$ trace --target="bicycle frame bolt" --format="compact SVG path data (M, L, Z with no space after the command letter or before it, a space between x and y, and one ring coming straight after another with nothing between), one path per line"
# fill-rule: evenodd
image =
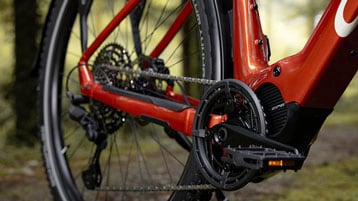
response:
M281 73L281 67L279 66L275 66L273 70L273 73L274 77L278 77Z
M354 49L350 51L350 55L353 56L354 56L358 55L358 49Z
M258 4L256 3L252 4L251 3L250 8L253 10L257 10L258 8Z
M256 41L255 39L255 44L257 45L261 45L260 46L264 44L262 43L264 43L262 39L257 39Z
M228 137L228 131L224 128L220 128L218 132L218 134L217 132L214 136L214 139L216 143L221 144L225 143Z

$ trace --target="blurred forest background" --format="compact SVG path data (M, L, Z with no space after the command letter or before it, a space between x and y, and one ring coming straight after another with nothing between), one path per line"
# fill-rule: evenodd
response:
M0 178L6 179L5 174L9 174L8 170L16 166L21 166L25 163L31 167L35 166L41 169L39 160L39 143L37 137L36 112L36 99L37 71L33 67L33 61L36 55L46 15L50 0L0 0L0 7L0 170ZM273 54L271 60L273 62L284 56L293 54L303 47L329 0L260 0L259 3L264 31L269 37ZM352 128L358 128L358 80L357 74L336 107L334 112L327 121L325 128L347 127ZM353 161L358 164L357 154ZM29 161L22 157L28 157L34 159ZM353 169L356 177L357 177L357 169ZM0 196L3 191L0 184Z
M0 147L10 144L23 146L34 146L37 142L36 135L37 131L36 120L36 96L37 72L33 65L33 61L36 55L44 21L49 4L49 0L35 1L37 0L2 0L0 3L0 23L1 27L0 38L0 72L1 70L0 83ZM300 1L286 0L274 0L268 1L263 0L259 1L264 30L270 39L273 55L271 61L275 61L282 57L296 53L304 45L328 2L327 0L318 0L314 1L304 0ZM349 87L336 108L335 116L339 115L339 118L331 118L331 123L357 123L357 104L354 104L358 96L357 77Z
M26 146L30 147L37 144L36 105L37 72L33 65L34 59L36 56L41 34L42 28L48 7L50 1L22 0L2 0L0 3L0 25L1 29L0 34L0 72L1 70L0 82L0 147L7 145Z

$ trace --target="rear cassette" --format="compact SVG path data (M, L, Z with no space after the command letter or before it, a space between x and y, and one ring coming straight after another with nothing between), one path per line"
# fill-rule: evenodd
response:
M258 135L266 135L266 127L265 116L259 101L254 92L245 84L237 80L230 79L221 81L209 88L203 96L200 104L197 110L193 126L193 152L200 166L200 170L209 183L220 189L229 190L234 190L242 187L252 180L252 178L256 175L257 171L246 167L235 166L223 159L226 154L225 149L231 146L239 147L241 143L235 144L220 143L225 140L226 134L219 131L214 132L212 118L214 116L222 117L222 121L215 124L224 123L230 124L247 129Z
M120 44L112 43L105 46L98 54L94 63L93 69L92 69L95 80L103 85L112 85L119 88L128 88L130 85L130 81L132 78L125 76L120 75L117 71L108 69L102 66L105 65L119 66L123 68L132 68L132 63L129 54ZM125 122L127 114L123 112L95 100L91 100L90 108L96 120L101 123L99 125L105 129L106 133L111 134L118 130Z

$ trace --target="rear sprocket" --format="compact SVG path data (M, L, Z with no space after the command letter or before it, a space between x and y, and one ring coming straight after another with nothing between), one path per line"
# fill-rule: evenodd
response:
M132 63L129 55L127 51L120 45L115 43L111 43L102 48L98 54L95 60L92 71L95 80L103 85L111 85L120 88L129 88L131 78L127 76L122 76L117 71L108 69L103 67L103 65L111 65L120 67L125 68L132 68ZM95 100L91 100L90 108L95 118L106 131L107 135L113 133L117 130L122 126L126 119L127 114L100 102Z

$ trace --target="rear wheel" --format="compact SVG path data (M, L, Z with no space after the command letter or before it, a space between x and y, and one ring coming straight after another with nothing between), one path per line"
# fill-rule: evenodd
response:
M77 1L53 1L46 26L40 64L41 70L40 97L39 101L42 150L49 182L54 198L60 200L181 200L210 199L212 190L193 187L194 191L177 191L177 185L194 185L206 183L192 158L188 159L191 141L179 133L164 131L162 127L132 116L85 97L74 98L73 94L79 94L79 83L76 69L81 53L80 27L77 12ZM130 19L125 19L89 61L96 81L105 84L112 84L120 88L162 97L161 89L167 84L160 84L158 79L149 83L147 79L140 79L99 68L100 64L123 65L137 69L144 69L141 65L158 42L185 4L174 1L159 2L147 0L139 23L141 51L135 45ZM223 62L221 32L218 23L217 4L199 0L192 3L194 10L184 27L158 58L169 70L172 75L182 75L200 78L221 79ZM88 16L88 39L89 45L126 1L107 1L94 1ZM91 122L91 129L73 120L73 102L68 97L76 99L76 111L81 111L87 117L80 119ZM187 95L199 97L201 93L200 86L185 85L176 91L183 91L184 87ZM176 87L185 84L176 82Z

